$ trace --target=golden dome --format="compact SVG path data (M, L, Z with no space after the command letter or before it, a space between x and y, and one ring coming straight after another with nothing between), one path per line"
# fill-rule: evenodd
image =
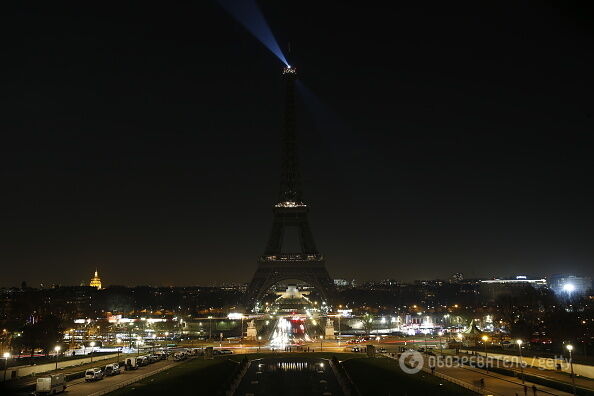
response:
M98 275L98 271L96 270L93 277L91 279L89 286L94 287L98 288L96 289L101 289L101 281Z

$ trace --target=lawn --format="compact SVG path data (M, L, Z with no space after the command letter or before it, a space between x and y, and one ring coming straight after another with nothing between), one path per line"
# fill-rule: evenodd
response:
M357 358L346 360L343 364L349 375L360 391L364 395L382 396L411 395L476 395L476 393L423 372L415 374L407 374L401 371L396 361L385 358Z
M228 378L237 366L237 364L225 358L219 358L211 360L206 360L197 358L154 375L116 391L109 393L110 396L129 395L145 395L149 396L153 395L178 394L194 394L215 395L222 385Z

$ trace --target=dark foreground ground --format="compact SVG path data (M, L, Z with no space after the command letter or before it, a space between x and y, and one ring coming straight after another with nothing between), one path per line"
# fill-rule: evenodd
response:
M362 395L368 396L423 395L476 395L476 393L423 372L415 374L407 374L401 371L396 361L385 358L358 358L347 360L343 362L344 367Z
M257 395L342 395L342 391L326 361L335 354L341 361L362 395L453 395L470 395L475 393L424 373L412 375L403 373L394 361L384 358L367 358L357 354L309 353L288 353L279 355L263 354L236 355L209 360L195 359L109 394L113 396L124 395L216 395L221 391L221 386L237 367L237 362L247 356L251 360L255 360L238 388L238 395L252 394Z

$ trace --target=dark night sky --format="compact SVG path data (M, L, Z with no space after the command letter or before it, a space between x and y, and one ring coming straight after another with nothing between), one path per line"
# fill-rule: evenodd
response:
M333 277L412 279L446 277L459 270L469 277L524 274L542 276L561 271L593 276L594 197L592 179L594 64L592 10L564 1L561 8L545 2L480 2L434 6L427 2L403 8L364 7L328 2L269 2L260 4L282 47L290 40L294 54L289 58L314 96L303 99L299 108L302 173L314 236ZM192 285L228 281L249 281L268 236L279 180L282 103L281 62L215 3L200 1L193 5L103 3L94 10L73 3L62 8L20 9L5 12L2 69L1 165L0 285L52 283L77 284L98 267L106 284Z

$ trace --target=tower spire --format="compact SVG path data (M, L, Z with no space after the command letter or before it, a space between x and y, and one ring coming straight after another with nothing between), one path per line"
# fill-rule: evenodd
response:
M297 76L295 68L288 66L283 71L283 77L285 81L286 91L284 121L284 128L282 142L282 158L281 179L279 195L279 204L283 205L298 204L302 204L302 194L298 161L296 140L295 105L295 81Z

